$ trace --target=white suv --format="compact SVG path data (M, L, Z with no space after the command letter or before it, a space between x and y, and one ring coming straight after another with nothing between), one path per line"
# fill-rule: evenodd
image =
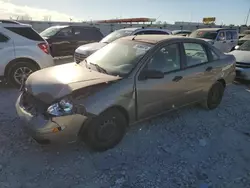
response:
M35 31L34 31L30 25L23 24L14 21L0 20L0 73L0 77L5 80L9 83L16 86L20 86L23 80L24 80L34 71L54 65L54 62L49 50L49 46L47 42Z
M192 32L189 36L190 37L196 38L200 38L206 41L218 49L225 53L227 53L233 50L235 50L234 49L238 43L238 32L236 29L224 28L206 28L202 29L199 29Z

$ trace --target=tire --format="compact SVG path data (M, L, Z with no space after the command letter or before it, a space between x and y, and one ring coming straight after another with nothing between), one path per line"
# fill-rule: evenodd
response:
M119 110L115 109L111 109L104 112L97 117L91 120L87 125L86 132L82 135L86 137L84 140L87 145L87 146L96 151L105 151L114 147L121 141L125 134L128 122L127 121L125 117ZM108 134L107 133L112 133L110 134L112 135Z
M15 79L15 74L18 73L20 73L20 70L24 70L27 74L26 75L26 80L28 76L32 73L38 70L37 66L29 62L19 62L15 63L12 67L10 67L7 77L7 82L12 85L16 87L20 87L21 86L21 82L18 82L16 78Z
M213 84L213 85L210 89L208 93L207 98L203 103L203 107L209 110L212 110L218 107L220 104L222 100L224 93L225 88L224 87L222 83L217 81L217 82Z

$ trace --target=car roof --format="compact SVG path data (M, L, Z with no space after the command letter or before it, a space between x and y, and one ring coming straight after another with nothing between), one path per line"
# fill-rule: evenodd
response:
M199 31L214 31L227 30L235 30L237 29L229 28L204 28L200 29L196 29Z
M138 35L134 36L130 36L124 37L117 40L132 40L142 42L153 44L155 44L169 40L174 41L179 41L181 38L184 41L202 42L204 43L204 40L196 38L190 38L182 36L170 35Z
M166 29L158 28L152 28L148 27L150 28L138 27L137 28L135 27L133 28L127 28L121 29L119 30L128 31L143 31L147 30L148 31L153 31L151 30L156 31L165 31L166 32L171 33L171 31Z

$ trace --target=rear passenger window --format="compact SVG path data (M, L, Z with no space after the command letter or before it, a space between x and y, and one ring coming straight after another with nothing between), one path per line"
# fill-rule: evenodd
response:
M7 29L19 35L21 35L21 36L34 41L44 41L43 38L30 27L4 27Z
M190 67L201 64L208 62L208 58L206 52L204 48L201 44L193 43L184 43L184 48L186 56L187 63L187 67Z
M226 31L226 40L232 40L233 39L232 32L230 31Z
M78 27L80 28L74 28L74 32L75 36L85 40L89 40L90 42L90 40L97 41L102 39L103 37L102 33L97 29L95 28L82 28Z
M10 39L4 35L0 33L0 42L6 42Z
M178 70L180 69L180 56L178 44L172 44L162 48L154 54L147 65L147 68L150 70L155 70L160 71L166 73Z
M236 31L232 31L232 38L237 40L238 38L238 33Z
M209 49L211 52L213 62L214 61L218 60L219 58L219 57L213 50Z
M141 35L154 34L161 34L165 35L169 33L162 31L158 31L154 30L156 31L152 30L144 30L146 31L141 31L135 34L137 35Z

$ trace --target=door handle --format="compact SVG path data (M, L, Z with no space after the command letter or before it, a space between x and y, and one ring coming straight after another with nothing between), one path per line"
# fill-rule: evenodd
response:
M182 76L176 76L171 80L177 82L183 78Z
M214 68L210 66L206 68L206 72L207 70L208 72L212 70Z

